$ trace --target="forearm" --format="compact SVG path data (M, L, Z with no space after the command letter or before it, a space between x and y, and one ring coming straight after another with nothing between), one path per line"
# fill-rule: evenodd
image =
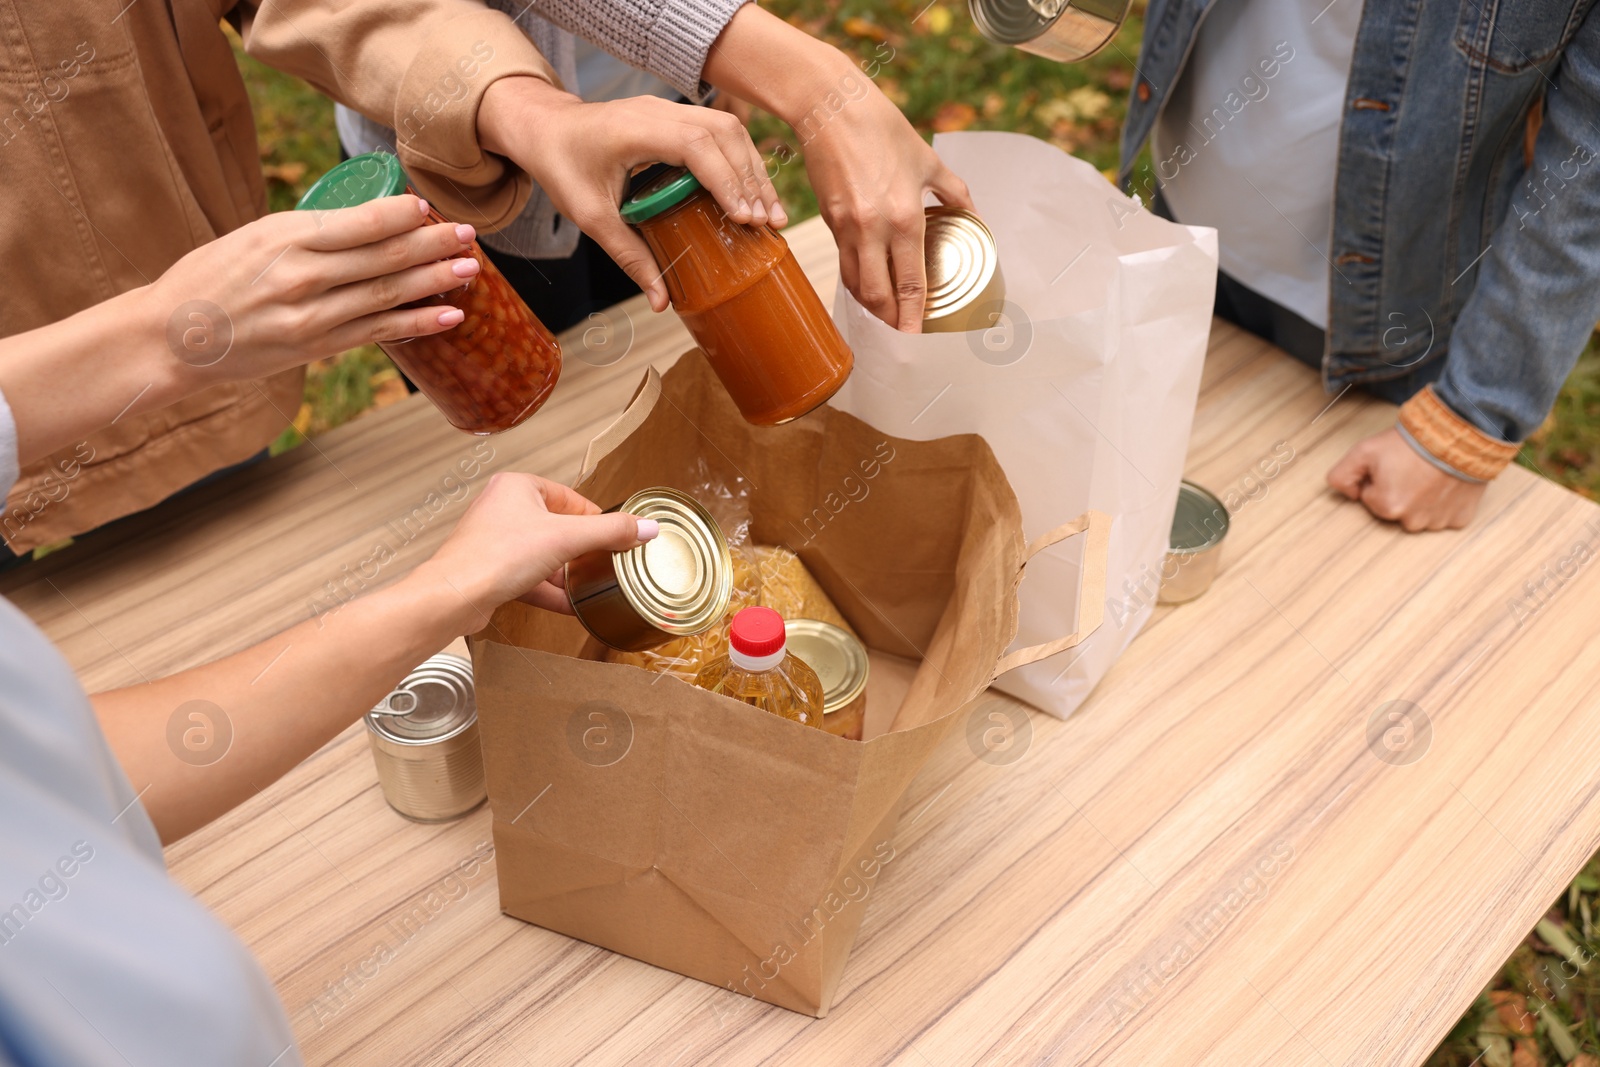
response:
M745 0L540 0L534 9L538 15L631 65L655 75L689 99L699 101L705 91L707 54L735 15L754 6Z
M1545 120L1536 140L1532 167L1513 195L1509 211L1494 232L1478 269L1478 279L1453 329L1446 366L1434 392L1447 408L1487 438L1516 444L1541 424L1600 315L1600 186L1594 178L1600 167L1600 140L1589 118L1600 111L1600 18L1592 11L1567 51L1554 88L1547 96ZM1425 441L1426 450L1454 466L1460 465Z
M166 323L153 313L143 288L129 291L58 322L0 340L0 388L16 417L19 459L24 464L53 453L126 416L160 408L184 395L189 369L167 348ZM207 329L202 324L185 320L174 324L177 331Z
M708 53L703 77L711 85L756 104L799 129L809 114L831 94L849 95L854 84L847 79L866 77L845 54L755 5L749 3L737 11Z
M224 659L147 684L102 693L91 698L103 730L165 843L181 838L259 792L318 749L384 697L409 669L462 634L478 629L484 620L479 590L457 588L425 564L399 582Z

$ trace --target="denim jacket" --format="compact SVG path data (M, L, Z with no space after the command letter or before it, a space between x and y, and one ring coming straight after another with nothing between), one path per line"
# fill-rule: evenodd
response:
M1332 270L1322 377L1328 390L1414 375L1434 384L1403 407L1400 426L1424 452L1455 474L1492 478L1542 422L1600 316L1600 19L1593 0L1366 0L1356 39L1340 134L1330 252ZM1146 192L1152 176L1132 175L1134 161L1182 70L1212 0L1151 0L1122 145L1121 181ZM1523 142L1535 128L1530 164Z

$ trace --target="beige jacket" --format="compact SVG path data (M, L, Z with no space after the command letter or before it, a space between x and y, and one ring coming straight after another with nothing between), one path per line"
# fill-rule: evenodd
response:
M417 187L448 216L490 228L514 217L531 189L527 176L477 148L477 106L488 83L514 73L556 80L550 68L508 17L473 0L273 0L236 4L228 0L0 0L0 272L0 337L47 324L155 279L186 252L265 213L266 198L249 99L219 21L226 17L241 31L250 52L370 116L418 131L400 153ZM0 512L0 536L19 554L153 505L207 474L259 452L291 422L301 402L302 371L213 388L169 408L123 419L75 446L25 469Z

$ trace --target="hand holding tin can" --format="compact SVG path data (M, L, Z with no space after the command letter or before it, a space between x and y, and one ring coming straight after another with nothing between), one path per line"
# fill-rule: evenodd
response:
M676 637L701 633L723 622L732 593L733 558L722 530L707 510L692 498L671 488L657 487L637 492L616 509L656 524L657 536L643 545L624 551L596 550L570 561L565 568L565 584L572 611L592 636L618 651L644 651Z

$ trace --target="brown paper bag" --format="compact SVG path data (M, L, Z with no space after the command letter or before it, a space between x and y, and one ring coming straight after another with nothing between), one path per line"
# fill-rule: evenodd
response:
M984 440L972 434L917 443L891 438L829 407L786 426L759 429L744 422L698 351L660 377L651 371L625 413L592 443L578 490L606 506L644 487L681 483L701 455L744 476L753 487L754 538L793 547L872 652L875 672L905 661L910 681L891 728L861 743L838 738L636 667L597 661L600 650L572 618L507 604L471 642L503 911L612 950L809 1015L826 1015L875 881L894 860L892 836L906 788L968 703L981 694L999 672L1072 647L1099 623L1108 521L1093 512L1025 547L1016 498ZM1028 555L1082 530L1088 532L1081 633L1000 657L1017 630L1016 590Z

